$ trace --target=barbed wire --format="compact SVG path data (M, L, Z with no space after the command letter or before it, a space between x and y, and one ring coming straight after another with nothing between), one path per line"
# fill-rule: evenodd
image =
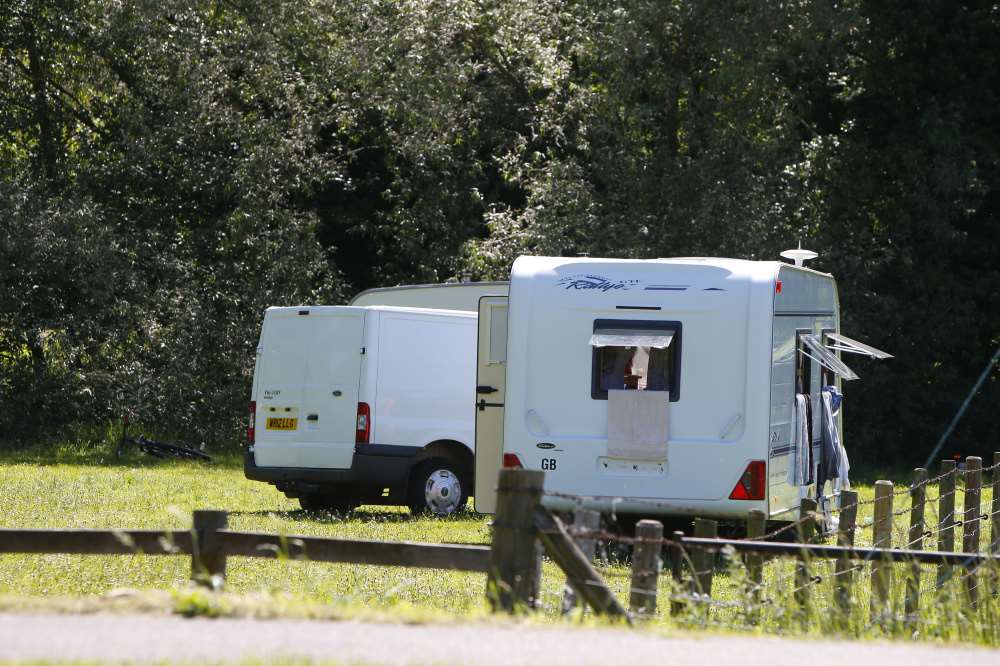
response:
M613 545L666 547L670 556L651 566L627 568L627 551L596 569L602 580L569 581L570 586L606 585L617 595L625 594L636 604L659 601L667 606L677 625L757 630L766 625L772 633L788 632L806 622L815 622L818 612L837 616L827 622L838 632L849 622L859 634L870 631L901 632L900 626L932 636L974 631L1000 642L1000 630L994 618L1000 614L994 590L1000 589L1000 563L977 560L983 552L997 553L1000 534L982 534L968 561L949 564L922 563L916 559L892 562L881 560L878 552L891 546L867 548L863 557L823 558L810 556L806 549L792 553L756 553L729 547L720 552L667 535L655 538L636 536L605 526L595 528L567 523L564 530L574 539L596 541L599 549ZM949 497L972 496L958 483L946 492L913 492L959 473L950 471L892 491L888 496L861 498L837 507L836 495L824 508L798 516L758 536L741 536L730 541L771 540L790 533L801 543L801 529L812 523L816 529L810 543L830 542L853 546L845 537L852 532L863 544L875 540L875 524L888 522L891 544L920 551L932 539L952 552L961 547L968 531L995 517L988 504L972 508L968 518L964 507L947 506ZM945 594L956 599L957 614L967 618L964 626L954 622L947 611L942 613L928 597ZM913 500L877 516L868 507L908 494ZM552 492L547 495L571 499L578 507L598 498L605 503L609 498ZM673 502L617 498L612 504L629 501L653 508L669 508ZM854 525L834 524L828 519L854 510ZM993 610L983 611L970 603L969 588L977 590L981 605ZM888 598L882 599L880 591L884 573L891 574ZM1000 463L981 469L984 473L1000 469ZM978 617L993 618L993 624L978 621ZM648 588L649 579L658 580L655 589ZM920 614L936 614L933 621ZM951 544L942 536L951 533Z

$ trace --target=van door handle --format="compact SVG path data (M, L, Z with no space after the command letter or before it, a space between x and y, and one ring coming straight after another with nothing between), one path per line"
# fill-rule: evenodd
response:
M318 421L319 417L318 414L310 414L306 417L308 421Z
M491 394L497 392L498 390L497 388L490 386L481 385L476 387L477 394Z

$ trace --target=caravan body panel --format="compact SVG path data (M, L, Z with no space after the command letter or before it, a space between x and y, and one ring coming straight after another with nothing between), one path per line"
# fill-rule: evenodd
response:
M766 505L765 501L734 501L727 498L751 460L767 460L772 305L779 263L719 259L611 260L520 257L513 266L510 293L507 392L503 452L517 454L526 467L546 470L546 503L554 507L573 506L571 495L583 495L594 508L627 512L737 516ZM672 344L680 374L668 403L668 451L665 461L631 460L609 455L607 399L595 398L596 356L591 344L598 320L636 327L674 324Z
M807 334L822 335L829 332L839 332L839 303L835 281L830 275L783 264L778 274L782 290L775 295L774 317L771 356L769 461L768 470L769 516L773 519L795 519L802 498L815 495L815 484L797 485L790 482L790 467L794 459L794 403L796 393L803 389L809 396L811 414L820 414L820 391L823 384L822 370L818 364L808 362L801 348L801 336ZM810 427L812 461L819 458L820 424L818 418L813 418ZM805 373L801 380L806 384L797 386L796 377L797 369ZM838 388L840 380L827 377L827 381L835 381Z

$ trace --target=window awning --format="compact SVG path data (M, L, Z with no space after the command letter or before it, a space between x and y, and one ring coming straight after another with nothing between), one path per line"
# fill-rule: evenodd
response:
M828 333L827 336L835 344L829 345L829 348L846 352L864 355L877 359L882 359L893 358L893 355L843 335L835 333Z
M819 337L815 335L804 335L801 339L809 352L800 351L829 370L837 374L844 380L852 380L860 378L852 370L837 357L835 353L823 345Z
M674 337L674 331L658 330L630 329L603 329L596 332L591 336L589 344L594 347L649 347L659 349L665 349L669 347Z

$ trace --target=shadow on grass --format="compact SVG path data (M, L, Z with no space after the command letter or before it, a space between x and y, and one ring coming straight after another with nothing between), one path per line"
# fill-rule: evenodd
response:
M117 444L98 443L86 445L64 445L60 446L40 445L12 448L0 448L0 465L30 464L40 466L71 465L116 468L198 466L208 466L214 468L235 469L242 468L243 460L241 453L205 451L213 457L211 461L186 460L178 458L159 458L140 452L134 445L128 444L120 457L116 454Z
M302 509L286 510L231 511L228 515L238 517L273 517L296 522L330 523L359 522L402 523L414 522L420 518L406 512L363 508L348 512L318 511L307 511Z
M229 511L229 516L236 517L277 518L294 522L306 522L332 524L361 522L368 523L405 524L429 519L445 522L460 522L487 518L470 511L465 511L445 517L435 517L428 515L415 516L407 511L403 511L364 506L349 512L315 511L308 511L300 509L288 510Z

